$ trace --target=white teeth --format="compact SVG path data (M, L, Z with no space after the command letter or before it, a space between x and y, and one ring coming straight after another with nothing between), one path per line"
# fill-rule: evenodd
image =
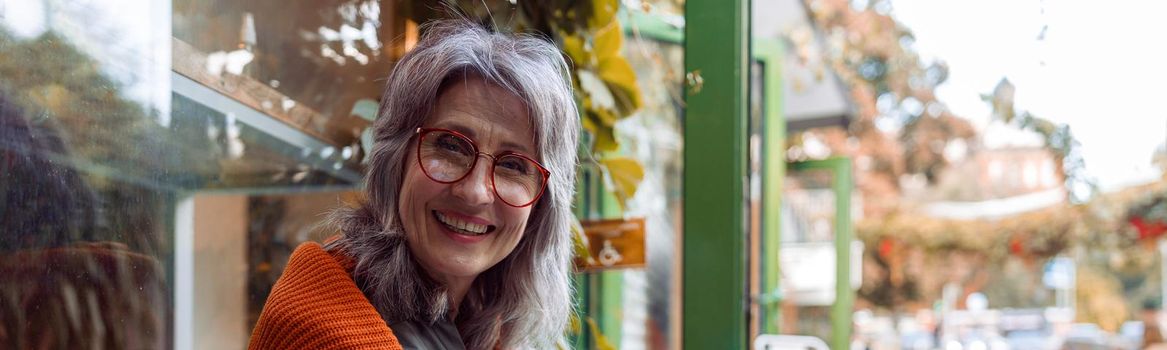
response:
M466 222L449 217L446 216L439 212L435 211L436 215L440 222L458 230L473 234L482 234L486 233L487 225L475 224Z

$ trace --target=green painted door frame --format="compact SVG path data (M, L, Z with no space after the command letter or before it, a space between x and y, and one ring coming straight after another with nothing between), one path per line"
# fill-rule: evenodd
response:
M685 69L687 73L686 106L684 125L683 233L682 268L682 347L686 349L747 349L746 242L744 216L744 177L746 168L746 127L749 72L749 0L688 0L685 5Z
M851 210L851 198L854 181L852 175L851 160L847 158L831 158L829 159L790 163L791 172L815 170L825 170L831 173L831 186L835 196L835 236L834 240L836 256L836 298L831 307L830 314L832 329L829 343L832 349L848 349L850 345L853 307L855 296L850 285L850 264L851 242L854 237Z
M763 114L762 177L762 239L760 280L762 295L755 300L761 305L761 324L759 328L762 334L779 334L781 292L779 286L779 256L781 236L781 202L786 166L785 154L786 126L783 109L781 72L782 45L778 42L760 41L753 40L752 44L754 60L759 62L763 68L762 97Z

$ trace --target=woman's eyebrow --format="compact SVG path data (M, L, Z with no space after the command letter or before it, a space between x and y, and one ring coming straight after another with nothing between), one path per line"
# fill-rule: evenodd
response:
M455 131L464 135L472 140L476 143L480 142L478 134L471 128L461 123L453 121L446 121L436 125L433 127L443 128ZM527 146L522 144L507 140L503 140L500 145L505 150L511 150L530 157L535 157L534 150ZM500 153L498 150L492 153Z
M520 144L508 141L504 141L502 144L503 148L506 149L514 150L527 156L534 157L533 150L532 150L525 146Z
M473 129L456 122L447 122L445 123L438 124L438 127L444 128L455 131L464 135L468 137L477 142L477 136Z

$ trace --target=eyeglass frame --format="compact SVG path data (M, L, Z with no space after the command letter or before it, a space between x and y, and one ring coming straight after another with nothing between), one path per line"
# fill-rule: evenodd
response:
M443 184L451 184L456 183L464 179L472 173L476 167L481 156L485 156L491 159L490 171L491 189L496 198L511 207L520 208L531 206L540 199L546 188L550 173L543 165L534 159L521 153L512 151L504 151L497 155L480 151L476 142L471 138L457 131L441 128L428 128L418 127L415 131L417 138L416 157L419 169L432 181ZM475 156L470 168L459 178L449 181L442 181L434 178L423 165L421 151L421 142L430 132L446 132L469 141ZM533 163L539 171L543 178L539 191L530 202L522 205L514 205L502 197L496 189L494 169L497 164L498 159L507 156L517 156Z

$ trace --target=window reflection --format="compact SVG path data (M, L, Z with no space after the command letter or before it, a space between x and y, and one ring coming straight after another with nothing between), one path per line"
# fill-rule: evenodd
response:
M122 1L93 1L82 5L48 1L5 2L0 22L0 196L4 197L0 204L0 271L0 348L165 348L169 341L171 314L167 267L169 256L168 209L173 193L166 190L168 161L190 161L190 154L168 135L169 82L158 69L158 47L151 28L169 23L150 15L158 6L132 6L119 15L108 16Z
M683 48L678 44L662 42L630 36L625 43L625 55L635 71L644 96L644 107L636 114L621 123L618 128L621 140L629 155L644 165L645 176L634 198L628 202L627 215L646 217L646 268L624 271L622 330L620 348L635 349L643 348L656 349L678 347L680 306L679 293L681 219L682 213L681 181L683 150L681 123L681 78L683 70Z
M2 87L0 94L0 194L0 226L6 229L0 237L0 275L6 279L0 288L0 343L9 348L77 348L101 346L111 348L160 348L164 343L169 316L162 264L153 254L157 249L157 237L151 227L156 214L150 210L136 211L102 205L106 199L123 196L150 201L150 194L113 186L93 187L73 165L67 139L61 134L57 120L31 113L21 104L37 105L13 99L18 95ZM126 214L110 221L107 210Z
M368 0L316 1L285 1L175 0L174 5L174 36L177 41L189 46L194 54L207 57L202 69L218 78L225 73L244 76L251 82L271 88L298 104L302 104L328 118L335 119L348 118L354 111L354 107L361 100L377 100L383 85L379 79L386 76L396 59L404 53L410 38L416 39L416 25L401 16L398 3ZM181 70L182 61L190 58L175 56L176 70L187 75L193 74Z
M251 325L248 314L257 312L292 247L306 239L322 240L328 233L308 234L328 208L336 207L360 179L363 131L375 113L379 82L409 40L391 46L380 42L417 29L375 1L345 1L303 5L290 14L280 2L183 1L142 3L130 0L96 0L77 2L56 0L0 1L0 197L0 277L0 348L125 348L218 347L245 344ZM346 58L343 64L321 53L325 45Z

